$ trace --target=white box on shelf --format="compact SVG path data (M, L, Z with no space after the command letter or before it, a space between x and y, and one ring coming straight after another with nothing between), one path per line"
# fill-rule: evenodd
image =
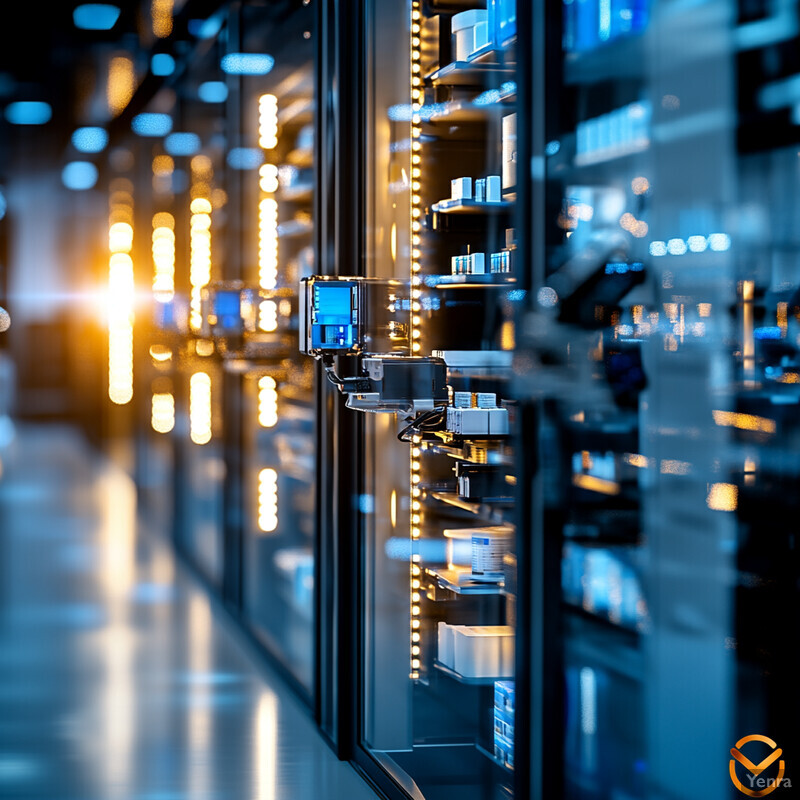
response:
M469 272L472 274L485 274L485 253L474 253L470 255L470 265Z
M507 435L509 431L508 410L504 408L488 409L489 417L489 433L492 435Z
M486 177L486 203L498 203L502 201L501 177L497 175L491 175Z
M488 410L484 409L470 408L455 408L449 407L447 417L447 428L450 432L463 435L478 434L487 434L489 430L489 423Z
M466 61L472 53L475 45L475 27L482 22L488 25L488 11L484 9L474 9L455 14L451 19L451 29L454 40L454 57L456 61Z
M510 626L461 626L453 629L453 639L454 671L467 678L505 677L513 675L514 667L514 629Z
M456 200L472 199L472 177L460 177L451 180L451 199Z
M502 117L502 185L503 189L512 189L516 187L517 179L516 175L517 147L516 113Z

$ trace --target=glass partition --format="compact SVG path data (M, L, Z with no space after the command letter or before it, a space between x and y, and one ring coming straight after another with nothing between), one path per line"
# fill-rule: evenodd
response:
M362 743L370 755L406 792L429 799L509 797L513 786L516 571L513 507L515 453L507 436L514 413L509 386L513 334L506 320L515 285L516 107L514 7L507 3L412 3L376 2L367 11L367 275L404 281L392 304L407 314L405 354L445 360L450 406L431 409L427 431L387 414L366 414L365 444L366 482L360 502L363 523Z

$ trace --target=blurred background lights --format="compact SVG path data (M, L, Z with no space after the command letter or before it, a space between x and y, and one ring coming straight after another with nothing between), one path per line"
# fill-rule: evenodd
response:
M41 101L18 101L8 105L5 110L5 116L8 122L18 125L41 125L46 123L52 118L52 111L51 107L48 103Z
M634 194L639 195L645 194L649 190L650 186L649 181L644 177L637 177L632 180L631 185Z
M687 251L687 244L681 238L672 238L667 243L667 250L670 255L684 255Z
M222 16L215 15L206 19L192 19L188 21L187 28L189 33L193 36L200 39L209 39L215 37L219 32L222 26L223 20Z
M207 103L222 103L227 99L228 91L226 84L220 81L209 81L201 84L198 88L198 96L201 101Z
M728 250L731 245L731 239L727 234L721 233L713 233L708 238L708 243L711 250L719 252Z
M134 117L131 124L132 131L140 136L155 137L159 137L167 135L171 131L172 125L171 117L167 114L159 113L143 113Z
M197 134L188 132L175 132L167 136L164 143L165 150L172 156L188 156L193 155L199 151L201 146L201 142L200 138Z
M252 169L256 169L262 165L264 159L262 151L256 148L237 147L230 150L227 156L227 163L231 168L245 170Z
M245 53L231 53L224 56L221 60L221 69L228 74L251 75L264 75L270 72L274 64L274 58L267 54Z
M658 257L659 256L663 256L667 254L667 247L665 241L652 241L649 246L649 251L650 255Z
M175 71L175 61L172 56L166 53L157 53L152 56L151 63L151 70L154 75L159 76L169 76Z
M5 217L7 210L7 203L5 195L0 187L0 221Z
M88 190L95 186L98 178L98 169L93 163L85 161L75 161L67 164L62 171L62 181L65 187L72 190Z
M109 63L109 68L107 90L107 99L109 111L113 116L117 116L127 105L130 101L136 88L136 76L132 59L126 55L113 56Z
M173 27L173 22L174 0L152 0L151 7L152 31L157 38L166 38L172 33Z
M101 127L83 127L75 130L72 135L71 140L73 147L80 152L87 153L97 153L103 151L107 145L109 140L107 131Z
M688 249L692 252L704 252L707 248L708 244L706 238L698 235L688 237L687 241Z
M109 30L113 28L117 21L120 15L120 9L114 5L106 4L84 4L76 7L73 12L73 21L76 28L84 30Z
M553 288L545 286L540 288L537 293L537 301L542 307L551 308L555 306L558 301L558 297L557 293Z

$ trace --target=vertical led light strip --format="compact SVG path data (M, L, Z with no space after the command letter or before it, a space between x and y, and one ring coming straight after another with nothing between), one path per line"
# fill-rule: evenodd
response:
M133 266L131 254L133 243L133 209L132 186L126 179L118 179L111 183L109 226L108 327L108 396L113 403L121 405L129 403L133 396L133 335L135 290Z
M174 231L175 223L174 217L170 213L162 212L154 215L152 222L153 227L152 240L152 252L154 269L153 282L153 290L154 298L160 302L170 302L174 296L175 254L175 235Z
M190 437L192 442L199 445L207 444L211 440L212 430L211 380L208 374L204 372L197 372L192 375L190 379L189 407L190 425Z
M419 0L413 0L411 7L410 69L411 99L411 199L410 208L411 246L411 343L412 355L421 351L420 316L421 280L420 275L421 215L420 181L421 173L421 108L424 98L423 81L420 62L421 24L421 5ZM411 504L410 526L411 546L410 581L410 678L419 679L421 634L420 609L421 569L417 543L420 536L420 447L421 437L413 436L410 460L410 482Z
M277 424L278 418L278 395L276 387L276 382L271 376L262 376L258 382L258 420L261 427L268 428L273 427Z
M277 287L278 261L278 205L275 195L279 186L277 165L266 163L259 170L259 187L261 191L259 206L259 288L270 290ZM264 94L259 99L259 146L265 150L272 150L278 145L278 107L277 98L270 94ZM269 318L269 312L261 310L259 324L262 330L270 330L261 324L261 320Z
M172 393L166 392L155 392L152 394L151 417L151 425L154 431L161 433L167 433L173 430L175 422L175 403Z
M258 489L259 495L258 522L259 528L262 532L269 533L273 532L277 529L278 521L277 473L275 469L265 468L259 472L259 482Z
M191 201L190 209L191 213L190 224L190 282L191 286L190 303L190 325L193 330L199 330L202 322L201 311L201 288L211 281L211 213L212 209L210 201L204 198L197 198Z

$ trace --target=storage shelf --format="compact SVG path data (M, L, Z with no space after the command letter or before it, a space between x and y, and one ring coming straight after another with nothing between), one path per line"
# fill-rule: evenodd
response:
M428 452L438 454L447 455L453 458L471 463L480 464L502 465L513 466L514 462L512 457L503 455L492 451L486 452L486 460L471 457L465 452L465 448L443 444L429 443L425 449L422 450L423 454Z
M433 124L452 124L481 123L505 113L509 113L509 108L501 103L476 104L472 101L457 100L445 103L441 108L432 114L427 121Z
M474 61L458 61L447 65L426 76L426 80L435 85L464 86L473 86L487 88L490 81L515 76L515 65L480 60Z
M475 744L476 748L480 753L506 772L510 775L513 774L513 767L509 766L494 756L490 751L478 744Z
M496 681L500 681L513 679L513 676L474 677L467 677L440 663L438 660L434 659L433 664L434 668L460 683L467 685L493 685Z
M286 160L288 164L298 167L309 167L313 166L313 149L309 147L310 148L298 148L291 151L289 153Z
M516 283L517 279L508 273L486 273L482 274L462 274L454 275L450 274L426 276L422 279L426 286L433 287L443 286L452 287L489 286L497 286L501 287Z
M508 512L513 506L512 500L489 503L485 502L476 502L462 499L454 492L433 491L428 495L436 500L471 513L481 518L500 524L512 522L511 516Z
M426 568L425 573L437 580L439 586L457 594L473 596L478 595L498 595L502 594L503 583L483 583L475 582L465 585L457 583L458 574L457 570Z
M430 210L443 214L496 214L509 212L514 208L514 203L508 201L492 202L482 202L471 199L444 199L432 205Z
M311 201L313 194L313 184L297 184L297 185L286 187L281 187L276 196L276 200L294 202Z

